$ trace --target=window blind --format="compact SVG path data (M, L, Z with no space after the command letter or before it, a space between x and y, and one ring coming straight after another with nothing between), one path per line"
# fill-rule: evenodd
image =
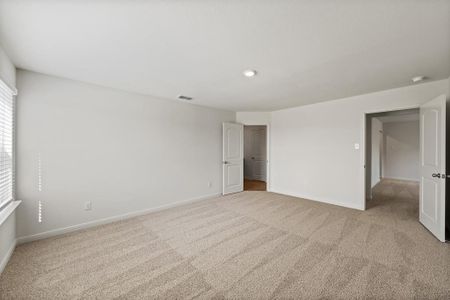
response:
M0 80L0 209L8 204L14 197L14 99L15 91L11 90L4 82Z

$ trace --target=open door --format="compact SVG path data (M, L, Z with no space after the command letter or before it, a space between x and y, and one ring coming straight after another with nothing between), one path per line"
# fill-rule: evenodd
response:
M234 123L223 123L223 195L243 191L243 125Z
M420 201L419 218L421 223L433 234L441 241L445 242L445 159L446 151L445 147L446 111L446 96L442 95L424 104L420 108L420 147L421 151L420 188Z

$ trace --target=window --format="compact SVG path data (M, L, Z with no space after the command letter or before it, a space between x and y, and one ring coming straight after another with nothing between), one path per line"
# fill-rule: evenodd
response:
M14 145L14 96L16 93L7 86L4 82L0 80L0 209L8 204L14 197Z

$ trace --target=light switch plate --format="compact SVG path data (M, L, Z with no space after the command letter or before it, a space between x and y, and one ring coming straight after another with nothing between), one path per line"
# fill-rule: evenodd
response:
M359 143L355 143L354 145L354 149L357 150L361 149L360 148L360 144Z

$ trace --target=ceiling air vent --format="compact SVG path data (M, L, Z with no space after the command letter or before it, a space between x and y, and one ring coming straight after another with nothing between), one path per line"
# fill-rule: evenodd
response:
M191 97L186 96L182 95L180 95L179 94L178 99L183 100L190 101L194 99Z

